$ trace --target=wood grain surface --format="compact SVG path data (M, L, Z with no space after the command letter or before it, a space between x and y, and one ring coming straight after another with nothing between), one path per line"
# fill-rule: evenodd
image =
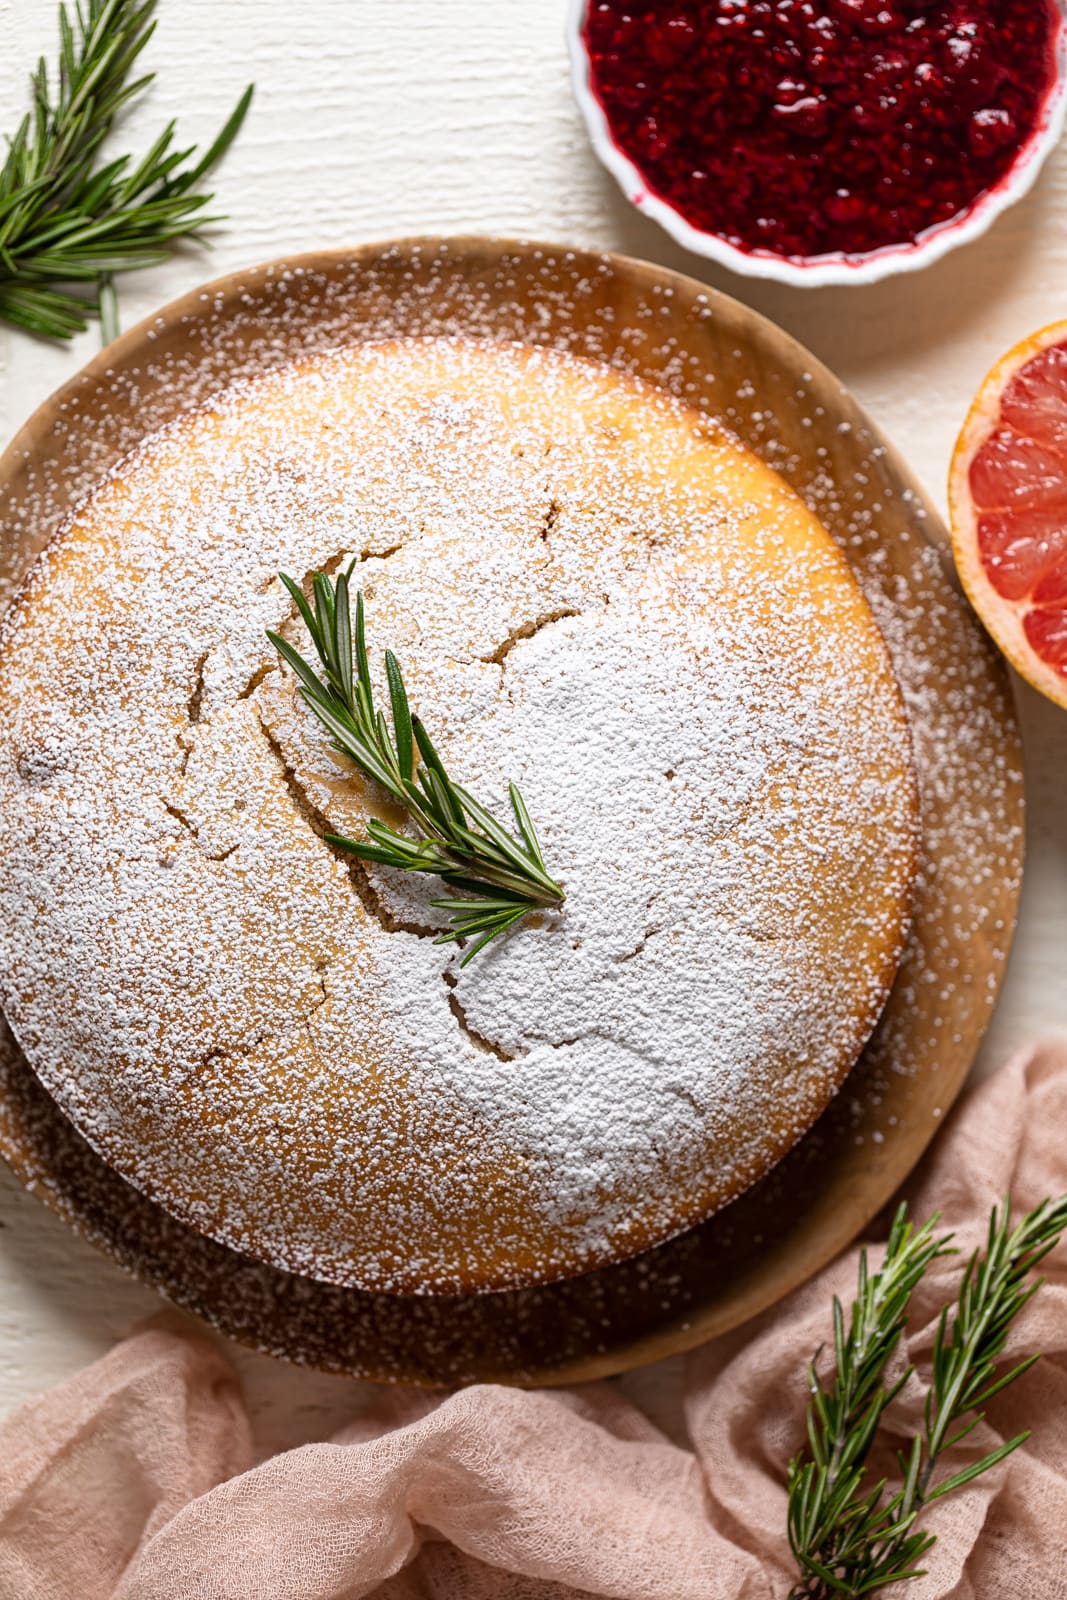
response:
M901 450L940 506L951 443L974 386L999 352L1032 328L1067 313L1067 150L1051 162L1034 193L981 240L917 277L849 291L803 291L740 282L679 250L624 202L589 150L571 97L563 38L564 0L502 0L494 7L458 0L443 8L421 0L307 0L298 8L271 0L164 0L150 62L162 78L125 131L134 149L171 114L190 138L209 138L249 77L260 87L251 120L218 179L220 204L232 217L209 258L191 249L166 268L126 281L122 307L127 324L218 272L284 253L408 233L476 231L535 235L618 249L675 267L742 297L794 333L840 374ZM78 1368L159 1302L122 1276L0 1172L0 1411ZM1029 866L1021 926L1004 995L977 1070L986 1072L1037 1032L1067 1032L1067 820L1067 717L1023 694L1030 802ZM239 1354L264 1448L325 1433L359 1403L362 1386ZM71 350L51 350L0 330L0 441L5 444L37 404L94 353L92 331ZM13 126L24 106L24 73L39 51L55 48L51 7L36 0L0 0L0 119ZM626 1382L674 1429L674 1371L660 1366Z

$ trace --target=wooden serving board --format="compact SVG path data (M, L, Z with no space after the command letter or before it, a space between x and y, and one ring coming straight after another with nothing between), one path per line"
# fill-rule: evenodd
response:
M768 1307L838 1253L886 1203L915 1164L966 1077L998 992L1015 923L1023 853L1021 751L1006 675L950 576L943 531L909 472L837 380L795 341L748 308L684 276L626 258L487 238L406 241L299 257L228 276L177 302L117 340L37 412L0 460L0 608L70 508L144 435L234 381L308 352L376 338L449 333L546 345L611 362L680 396L726 425L792 482L844 548L884 629L908 706L923 797L923 865L911 943L885 1014L865 1054L825 1116L770 1177L704 1225L628 1263L543 1289L463 1298L378 1296L330 1287L267 1268L202 1238L144 1199L97 1158L47 1097L4 1027L0 1036L0 1149L26 1187L137 1276L239 1340L290 1359L381 1380L433 1384L474 1382L563 1383L610 1374L693 1346Z

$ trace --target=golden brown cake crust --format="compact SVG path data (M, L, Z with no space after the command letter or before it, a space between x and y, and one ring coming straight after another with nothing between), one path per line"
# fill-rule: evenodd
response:
M523 347L428 339L320 356L237 388L150 439L91 495L38 565L5 628L0 666L0 913L5 1008L39 1076L98 1151L174 1214L228 1244L313 1278L399 1292L463 1292L543 1281L627 1256L707 1215L765 1172L812 1122L854 1061L888 994L904 937L915 868L917 804L904 715L881 639L840 553L776 474L680 404L605 367ZM263 637L269 626L301 639L277 571L335 570L355 556L372 643L398 652L412 697L460 780L502 809L509 777L520 783L569 899L459 970L454 951L436 945L427 885L341 858L320 835L357 832L384 807L329 749Z

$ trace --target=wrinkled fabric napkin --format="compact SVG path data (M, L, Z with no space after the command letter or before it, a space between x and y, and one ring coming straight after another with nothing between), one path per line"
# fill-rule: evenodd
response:
M610 1382L567 1391L524 1392L483 1385L446 1397L383 1389L379 1405L329 1442L310 1444L255 1465L249 1424L234 1375L214 1344L177 1319L163 1319L136 1333L80 1375L17 1411L0 1429L0 1600L352 1600L372 1593L393 1600L561 1600L592 1595L638 1600L769 1600L787 1595L792 1577L785 1535L787 1462L802 1441L805 1363L830 1334L830 1296L851 1297L857 1262L855 1249L774 1310L694 1353L686 1371L686 1412L692 1450L672 1444ZM1045 1351L1040 1365L990 1405L989 1418L958 1451L951 1470L1026 1427L1034 1437L1004 1464L930 1510L928 1525L938 1536L926 1578L885 1592L887 1597L1066 1600L1067 1583L1067 1249L1061 1247L1047 1262L1048 1283L1021 1318L1010 1352ZM937 1209L965 1247L981 1242L991 1205L1009 1188L1019 1208L1067 1190L1067 1047L1066 1043L1035 1048L973 1093L956 1112L909 1189L916 1220ZM950 1295L961 1265L937 1262L917 1293L907 1356L921 1365L931 1349L935 1312ZM918 1416L920 1391L913 1382L893 1411L902 1435Z

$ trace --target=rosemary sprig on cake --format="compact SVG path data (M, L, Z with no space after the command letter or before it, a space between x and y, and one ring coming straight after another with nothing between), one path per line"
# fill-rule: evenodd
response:
M895 1582L924 1575L918 1564L937 1536L915 1525L924 1508L996 1466L1030 1437L1024 1431L946 1478L936 1479L943 1454L966 1438L983 1420L985 1404L1028 1371L1039 1357L1030 1356L1004 1372L997 1369L1012 1323L1041 1283L1025 1279L1067 1230L1067 1197L1044 1202L1012 1228L1009 1200L991 1213L986 1249L970 1256L955 1303L941 1310L921 1428L898 1454L902 1485L890 1494L886 1479L870 1484L867 1460L884 1413L914 1373L912 1366L887 1387L883 1380L904 1329L911 1294L934 1258L950 1252L951 1235L935 1236L937 1216L914 1232L903 1204L895 1217L881 1270L870 1275L865 1254L861 1255L857 1296L847 1325L840 1301L833 1300L835 1372L825 1388L812 1365L809 1370L808 1453L790 1463L788 1521L789 1542L802 1575L789 1600L853 1600Z
M74 7L59 6L60 48L55 88L43 57L31 77L33 106L11 139L0 174L0 319L44 338L69 340L97 316L106 342L118 333L114 275L162 263L180 239L198 238L200 229L222 218L205 214L213 196L197 188L235 139L253 96L249 85L213 143L197 161L196 148L174 149L175 123L171 121L138 163L128 154L98 164L98 157L119 113L149 87L155 74L131 75L154 30L155 0L78 0Z
M435 943L475 939L461 966L530 912L563 904L563 887L548 874L531 816L516 784L508 787L519 838L509 833L487 809L449 775L421 720L412 714L401 671L393 651L386 650L384 658L392 724L375 702L365 638L363 593L356 592L353 625L348 569L334 581L325 573L314 574L310 605L299 585L287 574L279 574L308 630L322 670L318 673L288 641L268 629L268 638L296 674L301 697L330 734L332 745L406 810L416 836L398 830L376 818L368 821L369 842L328 834L327 841L367 861L406 871L433 874L460 893L458 897L432 899L430 905L448 912L451 926Z

